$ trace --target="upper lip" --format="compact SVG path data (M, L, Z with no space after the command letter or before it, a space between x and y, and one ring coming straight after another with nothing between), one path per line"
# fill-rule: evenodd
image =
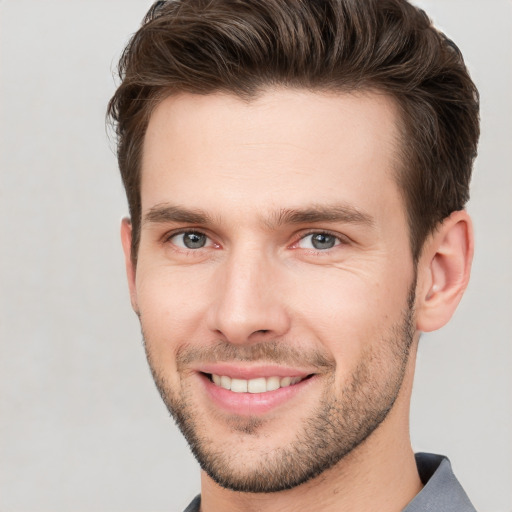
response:
M305 377L315 372L297 368L275 365L253 365L247 366L238 364L222 363L214 363L210 364L203 364L194 369L200 372L207 374L212 374L247 380L263 377Z

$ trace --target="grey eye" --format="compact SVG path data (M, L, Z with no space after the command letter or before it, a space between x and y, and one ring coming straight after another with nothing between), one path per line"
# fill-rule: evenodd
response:
M196 233L185 233L183 236L183 240L184 244L187 248L194 249L201 248L205 246L207 238L204 234Z
M327 233L323 233L319 232L310 234L301 239L298 245L304 249L326 250L332 248L340 243L340 240L335 236Z
M336 238L332 235L321 233L312 235L311 243L315 249L329 249L335 246L336 242Z
M197 249L205 247L208 241L208 237L204 234L197 232L186 232L175 235L171 238L171 242L175 245L182 248L193 249Z

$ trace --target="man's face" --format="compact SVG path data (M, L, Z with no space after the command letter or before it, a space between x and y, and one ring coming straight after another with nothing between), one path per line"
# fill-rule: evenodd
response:
M251 492L268 492L293 487L333 466L379 428L400 392L414 333L413 307L415 282L405 214L396 181L397 114L392 101L383 95L331 95L282 89L268 92L248 103L229 95L180 95L163 100L151 117L145 141L141 182L142 222L137 268L131 283L133 305L140 315L148 359L158 388L202 466L215 481L228 488Z

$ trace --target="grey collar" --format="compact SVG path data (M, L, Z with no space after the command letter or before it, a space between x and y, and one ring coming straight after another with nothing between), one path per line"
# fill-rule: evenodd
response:
M465 492L453 473L450 462L447 457L439 455L424 453L418 453L416 456L416 461L420 477L425 486L406 507L402 512L477 512Z

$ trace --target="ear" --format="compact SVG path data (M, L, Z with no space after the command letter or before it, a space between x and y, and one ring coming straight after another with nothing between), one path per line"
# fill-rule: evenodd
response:
M460 301L469 281L474 245L474 240L471 220L466 211L462 210L452 213L426 241L418 265L418 281L416 299L416 309L417 329L424 332L434 331L445 325L451 318Z
M131 253L132 249L132 226L129 217L122 218L121 227L121 238L125 259L125 264L128 283L132 307L135 312L139 314L135 281L136 268L133 262Z

